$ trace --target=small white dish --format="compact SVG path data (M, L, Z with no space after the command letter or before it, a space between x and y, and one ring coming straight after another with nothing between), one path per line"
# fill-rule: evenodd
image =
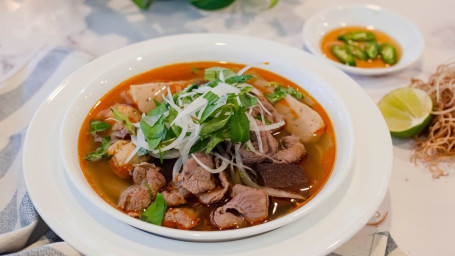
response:
M303 29L303 39L305 47L312 53L316 55L321 56L326 60L337 67L351 74L368 75L379 75L397 71L409 66L414 63L421 57L424 47L424 40L422 35L416 26L406 19L395 13L375 5L349 5L324 10L315 14L305 22ZM362 68L347 66L329 59L323 54L321 47L321 41L325 34L335 29L350 26L359 26L377 30L385 33L397 41L402 49L402 54L397 64L386 68Z
M74 101L68 108L62 123L60 138L62 157L66 172L81 194L107 214L123 222L143 230L167 237L192 241L223 241L243 238L263 233L286 225L299 219L320 207L322 203L328 200L340 186L350 172L354 158L354 132L350 115L344 103L335 91L333 83L327 83L310 68L317 59L307 53L285 45L261 39L243 36L214 34L188 34L150 40L135 44L113 52L99 58L75 72L69 79L71 83L80 86L81 91L74 95ZM318 194L307 203L298 209L278 219L250 227L233 230L226 230L213 232L180 230L154 225L129 216L121 212L102 199L93 189L85 177L80 166L77 147L79 132L83 122L92 107L110 90L122 82L131 77L151 69L174 63L193 62L198 61L223 61L247 64L269 62L265 69L285 77L299 85L317 100L327 112L333 125L336 139L337 151L333 170L327 182ZM325 72L329 75L336 69L329 69Z

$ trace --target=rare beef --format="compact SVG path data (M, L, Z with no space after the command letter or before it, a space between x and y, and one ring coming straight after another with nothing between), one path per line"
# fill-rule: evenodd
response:
M139 213L148 207L151 203L151 198L148 189L143 185L132 185L122 192L120 196L117 204L119 208L124 210L127 212L135 212Z
M266 219L268 216L268 211L269 201L267 193L264 190L252 188L244 185L237 184L233 187L232 194L232 199L221 208L217 214L224 214L227 212L236 212L243 216L248 222L253 223ZM229 216L230 219L233 216Z
M275 162L284 163L293 163L297 162L306 154L306 150L304 146L300 141L299 137L295 136L286 136L281 139L281 143L283 146L285 148L277 152L274 158Z
M245 226L245 221L244 217L236 215L235 214L230 212L224 211L224 207L218 207L211 215L211 221L213 225L221 229L235 228L239 228L243 226Z
M208 192L196 195L196 196L199 200L201 202L205 204L211 204L220 201L228 190L230 185L227 179L226 175L224 171L223 171L218 174L221 183L221 187L218 187Z
M258 97L259 101L261 102L264 107L271 114L269 114L263 110L263 114L264 118L265 118L272 123L276 123L282 120L282 115L278 113L278 112L275 108L266 98L262 97ZM251 115L254 117L258 117L261 116L261 110L260 106L255 106L252 111Z
M308 180L303 169L298 165L290 164L266 163L256 164L256 170L258 178L258 183L264 186L279 189L289 190L293 191L297 191L308 186Z
M188 230L198 225L200 221L199 217L196 214L192 209L188 208L169 208L166 212L164 217L163 226L168 227L181 229Z
M174 186L172 182L169 182L167 187L162 193L164 198L168 205L169 206L176 206L181 205L187 203L186 199L185 198L186 195L179 190L178 188L174 187Z
M206 192L211 190L216 187L215 181L212 174L200 166L192 156L184 165L182 171L178 177L178 181L179 187L183 188L194 194L198 194ZM214 168L214 164L211 156L203 153L195 153L194 155L204 164L210 168Z
M252 142L254 149L254 151L245 146L240 149L240 153L243 159L243 163L249 165L262 162L266 160L272 160L278 150L278 143L273 136L270 131L260 131L260 136L262 143L262 150L263 148L262 154L260 151L256 132L250 130L250 139ZM255 119L257 126L261 126L265 125L260 121Z
M133 175L133 180L135 184L148 184L154 196L166 185L166 180L164 176L160 172L161 168L156 166L155 164L146 162L142 162L142 163L134 165Z

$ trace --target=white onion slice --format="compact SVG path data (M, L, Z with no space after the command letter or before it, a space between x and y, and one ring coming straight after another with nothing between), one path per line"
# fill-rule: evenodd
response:
M172 181L175 185L177 181L177 177L183 164L181 158L178 158L174 165L172 175Z
M228 164L228 162L224 161L223 160L221 166L215 169L210 168L201 161L193 154L192 155L192 156L199 165L206 170L213 174L218 173L222 171L227 168Z
M279 122L268 125L258 126L259 131L268 131L276 129L284 125L286 123L282 120L279 121Z
M251 115L247 114L246 115L250 122L250 127L251 125L253 129L252 129L256 134L256 135L258 142L259 153L263 153L263 147L262 140L260 135L260 131L257 125L255 120Z

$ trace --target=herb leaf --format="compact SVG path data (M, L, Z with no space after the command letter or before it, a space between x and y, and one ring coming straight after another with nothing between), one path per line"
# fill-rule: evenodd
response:
M205 138L207 139L199 140L194 144L191 148L189 152L189 154L193 154L194 153L199 152L206 148L208 143L209 143L210 139L209 138Z
M254 77L251 75L235 75L237 76L232 76L226 79L225 80L226 83L231 84L239 83L243 83L249 80Z
M111 139L108 135L108 137L103 137L102 140L101 145L94 151L90 153L86 154L85 159L87 161L96 161L102 159L108 160L113 156L110 154L106 153L106 150L109 148Z
M156 1L154 0L133 0L133 1L139 8L143 10L147 10L152 2Z
M233 142L245 142L249 140L250 138L250 130L249 121L245 113L245 109L243 107L239 107L234 113L230 119L229 126L230 130L231 140Z
M167 203L164 199L163 195L161 193L157 193L155 200L140 216L140 220L153 224L158 225L162 225L163 219L164 219L164 215L167 209Z
M89 128L89 132L90 134L94 134L97 132L104 131L112 127L112 125L108 123L102 121L96 120L91 120L90 123Z
M297 99L299 99L303 98L303 95L295 89L291 87L288 87L286 88L281 85L279 85L279 86L275 88L275 92L274 93L266 94L265 95L269 101L273 103L281 100L285 98L288 93L290 95Z
M205 79L210 81L214 81L218 78L219 80L219 76L221 72L223 72L223 76L225 80L229 78L237 75L236 73L229 69L221 67L213 67L211 68L205 69Z
M161 141L162 136L165 135L164 117L162 114L159 119L155 122L153 126L150 126L146 121L142 120L140 122L140 127L142 131L149 146L149 149L152 150L156 148Z
M123 123L131 135L135 136L136 134L135 128L133 124L125 114L114 107L111 107L111 110L115 119Z

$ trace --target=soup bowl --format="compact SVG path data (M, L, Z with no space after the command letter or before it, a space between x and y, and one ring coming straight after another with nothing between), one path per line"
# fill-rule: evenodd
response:
M65 170L71 181L83 196L102 211L120 221L145 231L171 238L192 241L224 241L257 235L283 226L303 217L318 207L337 191L350 172L355 155L354 131L350 115L344 103L333 88L337 84L328 84L323 77L340 71L324 63L314 56L292 47L261 39L242 36L215 34L188 34L160 38L142 42L120 49L99 58L78 70L70 78L73 83L82 86L80 91L74 98L67 111L62 122L60 137L60 144ZM80 166L78 155L78 138L82 123L93 106L111 89L131 77L152 69L171 64L197 61L222 61L249 65L257 63L269 63L262 68L291 80L310 94L325 110L333 125L337 149L333 170L327 182L317 195L300 208L277 219L258 225L233 230L213 231L202 231L180 230L154 225L129 216L118 210L102 199L88 182Z

